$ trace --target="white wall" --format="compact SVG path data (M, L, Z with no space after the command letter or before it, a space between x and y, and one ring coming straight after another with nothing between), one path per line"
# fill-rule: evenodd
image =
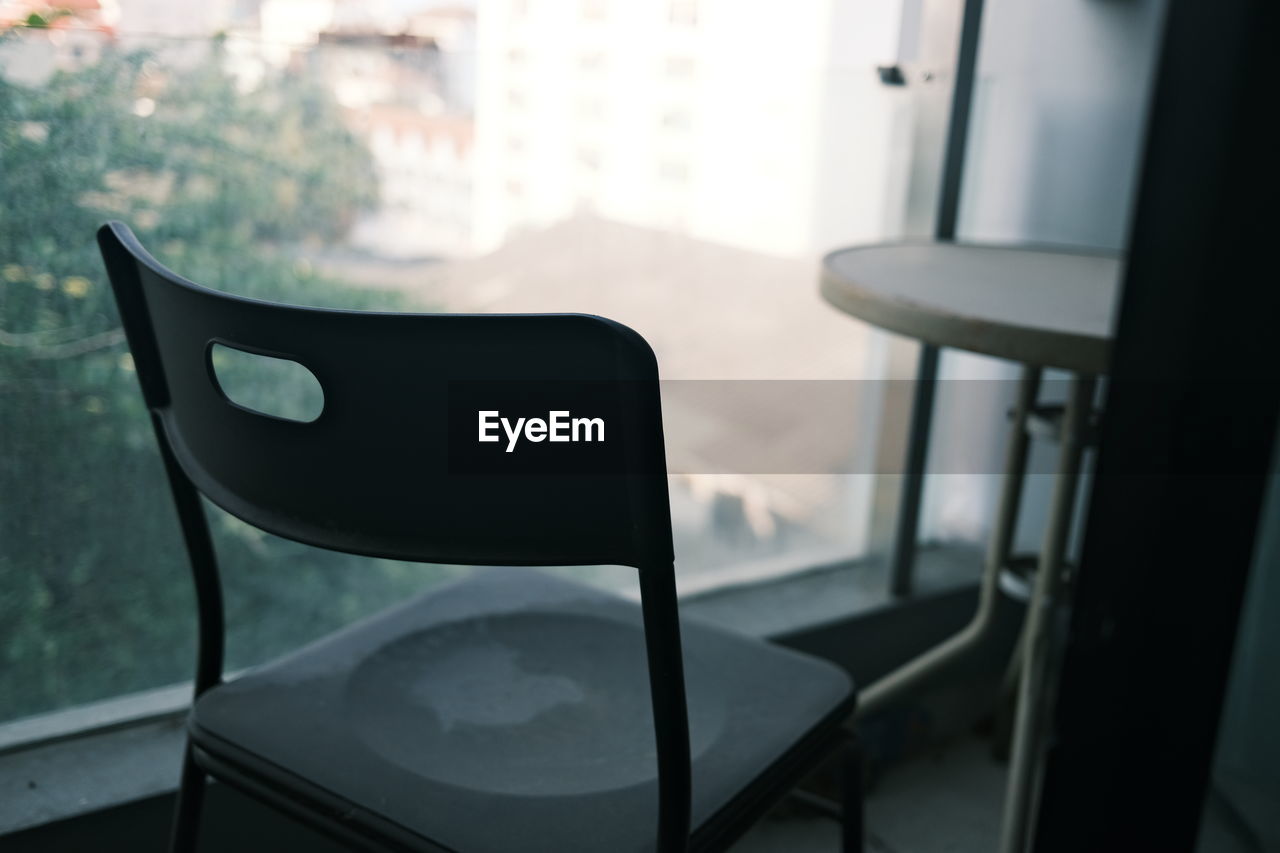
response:
M961 232L969 239L1052 242L1111 248L1123 247L1134 186L1163 5L1155 0L1096 2L1092 0L987 0L979 62L961 213Z
M958 228L960 240L1024 243L1050 243L1118 249L1124 246L1140 161L1143 131L1164 6L1162 0L1102 2L1095 0L986 0L983 21ZM993 515L1001 478L994 475L931 478L927 484L921 531L925 538L959 538L985 541ZM1005 432L1004 405L993 407L988 421L975 422L972 408L947 402L963 385L941 391L930 460L940 471L958 467L995 472L1002 470L1002 447L988 438ZM1016 379L1016 365L949 350L944 353L942 375L947 378ZM1034 550L1039 548L1039 522L1046 513L1051 478L1037 477L1028 484L1019 547ZM1052 449L1040 446L1033 467L1052 471ZM967 420L948 422L947 409L964 411Z

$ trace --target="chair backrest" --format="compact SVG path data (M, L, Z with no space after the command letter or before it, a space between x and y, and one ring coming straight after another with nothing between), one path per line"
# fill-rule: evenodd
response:
M107 223L97 234L147 404L162 426L161 437L195 488L224 509L259 528L299 541L358 554L443 563L521 565L589 564L670 565L673 556L656 361L645 340L628 328L600 317L571 314L525 315L386 314L297 307L268 303L205 288L170 272L149 255L123 223ZM324 391L324 406L318 418L308 424L257 413L231 402L219 385L210 357L215 344L299 362L313 373ZM537 428L520 433L513 448L507 431L523 417L558 421L556 442ZM488 441L480 442L481 416L486 418Z

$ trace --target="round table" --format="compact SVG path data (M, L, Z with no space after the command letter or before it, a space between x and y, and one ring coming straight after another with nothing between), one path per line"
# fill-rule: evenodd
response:
M1089 440L1096 378L1107 370L1122 260L1119 255L1051 248L952 243L907 242L840 249L825 256L820 286L824 298L839 310L884 329L923 341L928 357L936 360L936 347L951 347L1023 363L1007 448L1002 489L981 583L979 606L972 621L962 631L870 685L859 696L860 713L873 712L921 680L973 650L992 631L1001 571L1013 562L1013 542L1033 424L1047 424L1061 446L1052 502L1022 636L1011 666L1021 666L1001 847L1004 852L1024 849L1045 724L1050 634L1054 608L1063 598L1065 558L1083 451ZM1068 398L1063 406L1043 406L1037 400L1042 370L1048 366L1072 372ZM908 476L922 477L928 416L913 422ZM919 498L918 486L904 502L913 537Z
M842 311L884 329L940 346L961 349L1034 365L1094 375L1104 374L1109 355L1113 314L1120 268L1120 256L1054 249L921 242L878 245L837 250L824 259L820 290L827 301Z

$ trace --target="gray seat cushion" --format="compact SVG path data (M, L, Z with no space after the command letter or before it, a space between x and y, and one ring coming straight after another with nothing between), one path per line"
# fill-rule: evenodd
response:
M424 596L338 633L206 693L197 703L191 722L194 742L205 752L233 764L250 764L260 778L280 788L304 779L360 812L380 816L444 847L469 851L587 850L620 851L652 849L656 823L656 757L640 611L638 604L528 569L493 569ZM826 662L695 622L682 621L693 765L693 826L706 822L797 743L823 726L830 728L853 707L853 687L845 673Z

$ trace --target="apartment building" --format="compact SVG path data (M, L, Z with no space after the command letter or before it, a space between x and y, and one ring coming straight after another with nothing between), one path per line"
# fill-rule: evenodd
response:
M880 236L896 171L893 159L894 112L875 102L890 96L876 80L874 64L892 56L899 4L855 10L833 0L786 5L753 0L670 0L666 2L503 0L478 6L477 179L477 236L480 246L497 246L512 232L544 226L584 210L622 222L683 232L697 238L783 255L808 254L843 240Z

